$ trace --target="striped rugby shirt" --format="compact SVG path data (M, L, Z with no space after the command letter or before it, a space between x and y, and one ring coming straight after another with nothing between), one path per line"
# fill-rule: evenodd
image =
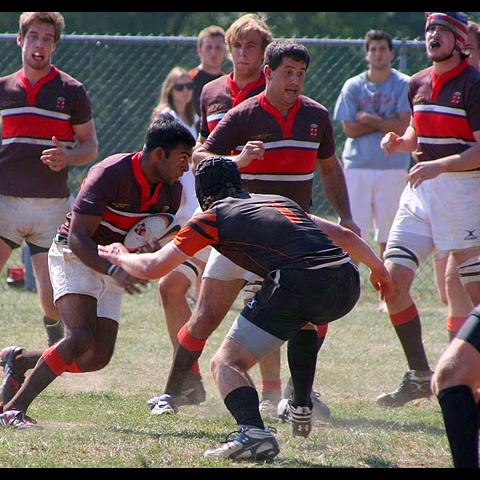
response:
M49 73L32 86L24 74L22 69L10 75L0 78L0 111L2 118L2 144L0 148L0 194L13 196L47 198L64 198L70 195L68 184L68 168L56 173L41 162L40 157L43 150L54 147L51 137L55 136L68 147L74 147L74 136L73 125L83 124L92 119L91 105L84 87L80 82L52 65Z
M409 88L409 97L413 112L418 144L418 150L421 154L415 153L416 161L428 161L463 152L476 143L473 135L473 131L480 131L480 73L465 60L456 67L440 76L436 75L432 66L423 70L411 77Z
M238 105L245 100L258 94L265 89L266 81L263 71L258 80L249 83L241 90L233 79L233 73L221 77L206 84L202 91L200 100L201 106L201 112L200 135L206 139L220 121L230 109Z
M254 160L246 167L241 168L241 175L245 187L249 192L281 195L294 200L306 211L310 210L312 203L312 190L314 174L318 160L330 158L335 152L335 142L333 129L327 109L316 101L304 96L299 97L286 118L268 101L264 92L245 101L229 111L204 143L205 149L220 155L239 154L248 141L259 140L264 142L265 152L263 160Z
M251 194L242 198L229 197L213 203L211 208L194 216L178 233L174 240L175 246L186 255L191 256L206 246L211 245L223 255L241 267L264 278L270 272L277 269L314 269L337 266L350 261L349 256L324 233L294 201L278 195Z
M176 213L180 205L182 189L180 182L176 182L171 185L160 183L155 186L151 186L145 177L141 166L142 152L115 154L92 166L82 184L74 204L73 211L77 213L102 217L99 227L92 237L96 243L104 245L116 242L122 242L130 229L143 218L155 213ZM68 237L71 214L69 213L66 222L58 229L60 236Z

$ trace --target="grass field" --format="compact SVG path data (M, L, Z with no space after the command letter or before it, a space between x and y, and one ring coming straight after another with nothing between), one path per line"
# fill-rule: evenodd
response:
M199 407L185 407L174 417L150 417L145 401L162 391L168 371L172 352L158 299L156 284L152 283L143 295L134 297L126 296L123 305L123 322L119 331L116 351L110 366L99 372L79 375L67 374L57 380L32 404L29 414L43 426L42 430L24 431L2 430L0 434L0 467L237 467L238 463L227 461L210 461L203 458L204 450L222 441L228 433L235 430L235 424L219 398L208 370L208 362L238 312L237 303L223 324L210 339L200 361L208 394L206 402ZM365 284L360 302L353 312L330 326L329 334L320 354L315 386L332 410L333 418L331 424L318 424L308 439L292 438L288 425L267 418L266 423L277 428L281 451L274 463L259 465L264 468L299 467L451 467L451 461L439 407L435 399L418 401L400 409L388 410L376 406L374 401L379 392L396 388L407 368L397 340L386 314L376 312L377 300L370 286ZM0 347L12 344L44 349L46 341L35 294L7 287L4 273L0 278ZM433 367L447 341L445 310L433 289L422 294L418 304L422 316L425 344ZM287 365L283 360L283 380L288 378ZM242 467L253 467L259 464L243 462ZM251 373L256 380L260 377L256 368Z

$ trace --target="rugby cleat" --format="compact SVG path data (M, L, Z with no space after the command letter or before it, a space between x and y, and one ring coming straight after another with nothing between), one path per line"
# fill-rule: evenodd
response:
M204 454L204 458L217 459L251 460L258 461L271 461L280 451L278 443L272 432L269 428L262 429L257 427L249 426L240 426L240 429L227 435L226 440L219 446L215 448L207 450Z
M40 427L35 420L27 416L24 412L17 410L9 410L0 414L0 426L8 428L22 429L33 428L40 428Z
M328 423L331 419L331 412L329 408L320 398L320 393L315 391L312 388L311 396L310 396L313 406L313 416L315 420L322 422ZM294 392L293 384L291 378L288 381L283 393L283 398L293 400L293 396Z
M295 407L290 399L283 399L279 402L277 412L279 418L284 422L289 422L292 426L292 435L297 436L308 437L312 429L312 425L313 409L306 406L299 406Z
M178 407L173 396L168 394L164 394L159 397L154 398L156 401L150 411L151 415L163 415L176 414L178 411Z
M23 347L14 346L10 346L3 349L0 353L0 365L4 370L4 379L1 388L1 404L5 405L13 398L20 388L25 379L25 375L19 375L14 372L14 362L15 358L23 349Z
M405 374L401 383L398 389L390 393L385 393L376 398L376 402L379 406L395 408L396 407L400 407L411 401L422 398L429 398L432 394L430 383L433 372L429 371L422 371L408 370Z

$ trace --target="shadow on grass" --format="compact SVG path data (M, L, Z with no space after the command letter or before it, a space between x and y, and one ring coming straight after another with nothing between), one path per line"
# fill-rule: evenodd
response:
M388 430L395 430L405 432L423 432L429 434L440 436L445 436L445 429L433 426L429 426L422 423L400 423L392 421L381 420L365 418L349 419L340 419L332 418L328 426L334 428L357 427L366 427L383 429Z
M154 439L164 439L169 437L183 439L205 439L218 442L222 441L222 436L217 433L209 432L202 430L195 429L171 431L163 431L158 433L154 432L149 428L149 430L128 428L113 428L117 432L132 435L147 436Z

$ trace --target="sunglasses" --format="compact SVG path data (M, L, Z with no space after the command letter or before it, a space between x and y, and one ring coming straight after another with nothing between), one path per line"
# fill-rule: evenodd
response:
M183 91L185 88L189 90L193 90L194 86L194 83L192 82L187 82L189 83L179 84L175 84L173 88L177 91Z

